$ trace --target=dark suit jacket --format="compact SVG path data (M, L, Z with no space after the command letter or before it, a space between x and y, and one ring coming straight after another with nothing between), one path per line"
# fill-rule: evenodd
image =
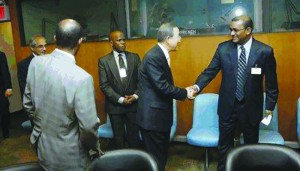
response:
M6 105L8 104L8 100L5 96L5 91L8 89L12 89L12 86L10 74L6 57L5 53L1 52L0 53L0 108L5 107L2 105Z
M165 56L161 48L157 45L147 52L142 62L139 72L139 99L137 117L137 121L139 125L143 128L148 130L161 131L166 132L170 130L172 123L173 112L172 103L173 99L184 100L187 96L187 90L174 86L172 75L171 71L169 67Z
M100 87L105 96L105 111L110 114L118 114L130 112L136 112L137 106L137 102L135 102L131 105L127 106L118 103L119 98L128 95L137 94L137 88L138 80L137 76L140 63L140 59L138 55L134 53L129 52L125 52L127 63L127 83L126 87L122 86L121 77L120 79L119 70L117 64L114 57L113 52L106 55L98 60L98 69L99 75Z
M18 72L17 70L19 84L21 93L21 97L23 98L23 96L25 89L26 85L26 81L29 65L34 56L32 53L31 55L19 62L17 66L18 68Z
M260 122L263 112L263 81L265 78L266 104L266 109L273 110L276 104L278 96L278 89L276 69L276 62L274 56L273 50L271 47L253 39L247 64L246 71L246 77L247 75L244 91L245 104L246 109L245 111L252 124L256 124ZM219 92L218 112L219 116L226 120L229 118L233 110L234 104L237 79L237 70L238 60L237 45L231 41L222 42L218 47L212 60L208 67L198 76L196 83L199 87L201 91L217 74L221 69L222 75L222 80ZM251 74L251 68L254 67L261 68L261 74L257 75Z

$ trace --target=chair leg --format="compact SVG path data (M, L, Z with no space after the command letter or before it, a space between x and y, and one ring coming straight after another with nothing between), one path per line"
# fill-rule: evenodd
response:
M203 170L208 171L209 161L209 148L206 147L205 150L205 169Z

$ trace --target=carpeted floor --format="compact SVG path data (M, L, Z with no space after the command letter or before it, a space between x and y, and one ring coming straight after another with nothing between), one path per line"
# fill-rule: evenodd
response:
M11 134L10 138L4 139L1 136L0 141L0 167L7 166L19 163L23 163L37 160L37 157L34 151L31 147L29 140L30 132L24 131L21 127L21 123L26 119L21 113L11 114L11 128L10 132ZM205 153L204 148L194 147L189 145L185 143L174 142L170 144L168 159L166 171L200 171L204 170L204 159ZM217 156L217 150L214 148L210 150L210 160L209 170L214 171L216 170L218 154ZM113 150L111 144L111 140L105 139L100 139L101 147L102 150L105 151Z

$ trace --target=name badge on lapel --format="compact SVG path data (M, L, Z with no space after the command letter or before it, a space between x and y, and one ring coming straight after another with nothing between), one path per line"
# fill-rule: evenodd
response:
M256 63L255 68L251 68L251 74L256 75L261 75L261 68L257 68L257 64Z
M121 79L122 78L127 77L126 70L125 68L120 68L119 72L120 74Z

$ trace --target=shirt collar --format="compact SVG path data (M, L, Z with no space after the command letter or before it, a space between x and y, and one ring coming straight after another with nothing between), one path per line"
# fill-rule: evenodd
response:
M113 54L115 58L117 58L119 54L122 54L122 56L125 56L125 53L123 52L120 53L118 52L114 50L113 49Z
M158 43L158 45L162 50L166 58L166 59L170 58L169 52L167 50L162 44Z
M72 62L73 60L75 64L76 62L74 55L71 54L62 50L56 48L55 51L58 51L56 52L62 53L69 58L72 59Z
M245 49L247 51L245 52L250 52L250 50L252 43L253 40L252 35L249 40L243 45ZM238 48L239 50L242 45L238 45Z

